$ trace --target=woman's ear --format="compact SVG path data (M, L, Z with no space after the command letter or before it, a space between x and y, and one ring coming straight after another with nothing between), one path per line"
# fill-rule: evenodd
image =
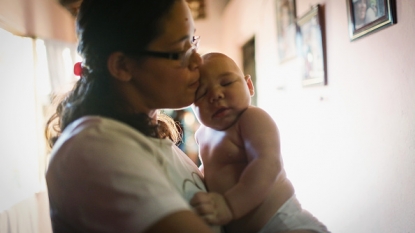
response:
M128 64L130 61L123 53L119 52L114 52L108 57L107 64L108 69L111 75L116 79L120 81L127 82L131 80L132 76L129 64Z
M247 84L251 97L254 96L255 91L254 90L254 86L250 75L247 75L244 77L246 82L247 82Z

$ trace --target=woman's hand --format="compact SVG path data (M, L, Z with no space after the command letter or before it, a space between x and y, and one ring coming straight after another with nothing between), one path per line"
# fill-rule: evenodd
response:
M199 192L194 195L190 202L197 214L199 214L208 224L215 225L225 225L233 219L233 215L231 209L230 209L224 196L218 193L212 193Z

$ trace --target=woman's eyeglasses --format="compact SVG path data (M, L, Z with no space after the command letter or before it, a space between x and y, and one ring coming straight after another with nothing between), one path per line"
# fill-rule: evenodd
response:
M147 50L136 53L138 55L142 55L155 57L168 59L171 60L180 60L181 62L181 67L186 67L189 65L189 61L191 56L198 48L200 41L200 36L193 36L191 43L191 47L185 51L181 52L171 53L164 52L152 51Z

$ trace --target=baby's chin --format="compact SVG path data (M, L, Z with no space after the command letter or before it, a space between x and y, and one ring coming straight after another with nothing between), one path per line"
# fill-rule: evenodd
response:
M213 129L217 131L224 131L232 127L237 121L238 120L235 120L233 121L220 123L220 124L204 124L205 126Z

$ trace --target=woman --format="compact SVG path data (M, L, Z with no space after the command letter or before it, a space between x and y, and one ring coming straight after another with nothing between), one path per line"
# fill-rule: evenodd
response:
M357 1L353 3L354 11L355 25L355 29L358 29L364 26L365 24L366 15L367 5L366 0L357 0Z
M185 0L83 0L77 19L77 30L79 42L78 51L84 58L81 77L67 97L59 104L55 116L48 121L47 136L53 146L50 162L46 176L50 203L52 224L54 232L197 232L203 233L214 232L191 209L188 202L196 192L205 190L198 167L173 143L177 138L174 125L169 118L159 113L159 109L186 107L192 103L199 84L199 74L198 67L201 63L201 58L195 51L197 44L194 35L194 22Z

